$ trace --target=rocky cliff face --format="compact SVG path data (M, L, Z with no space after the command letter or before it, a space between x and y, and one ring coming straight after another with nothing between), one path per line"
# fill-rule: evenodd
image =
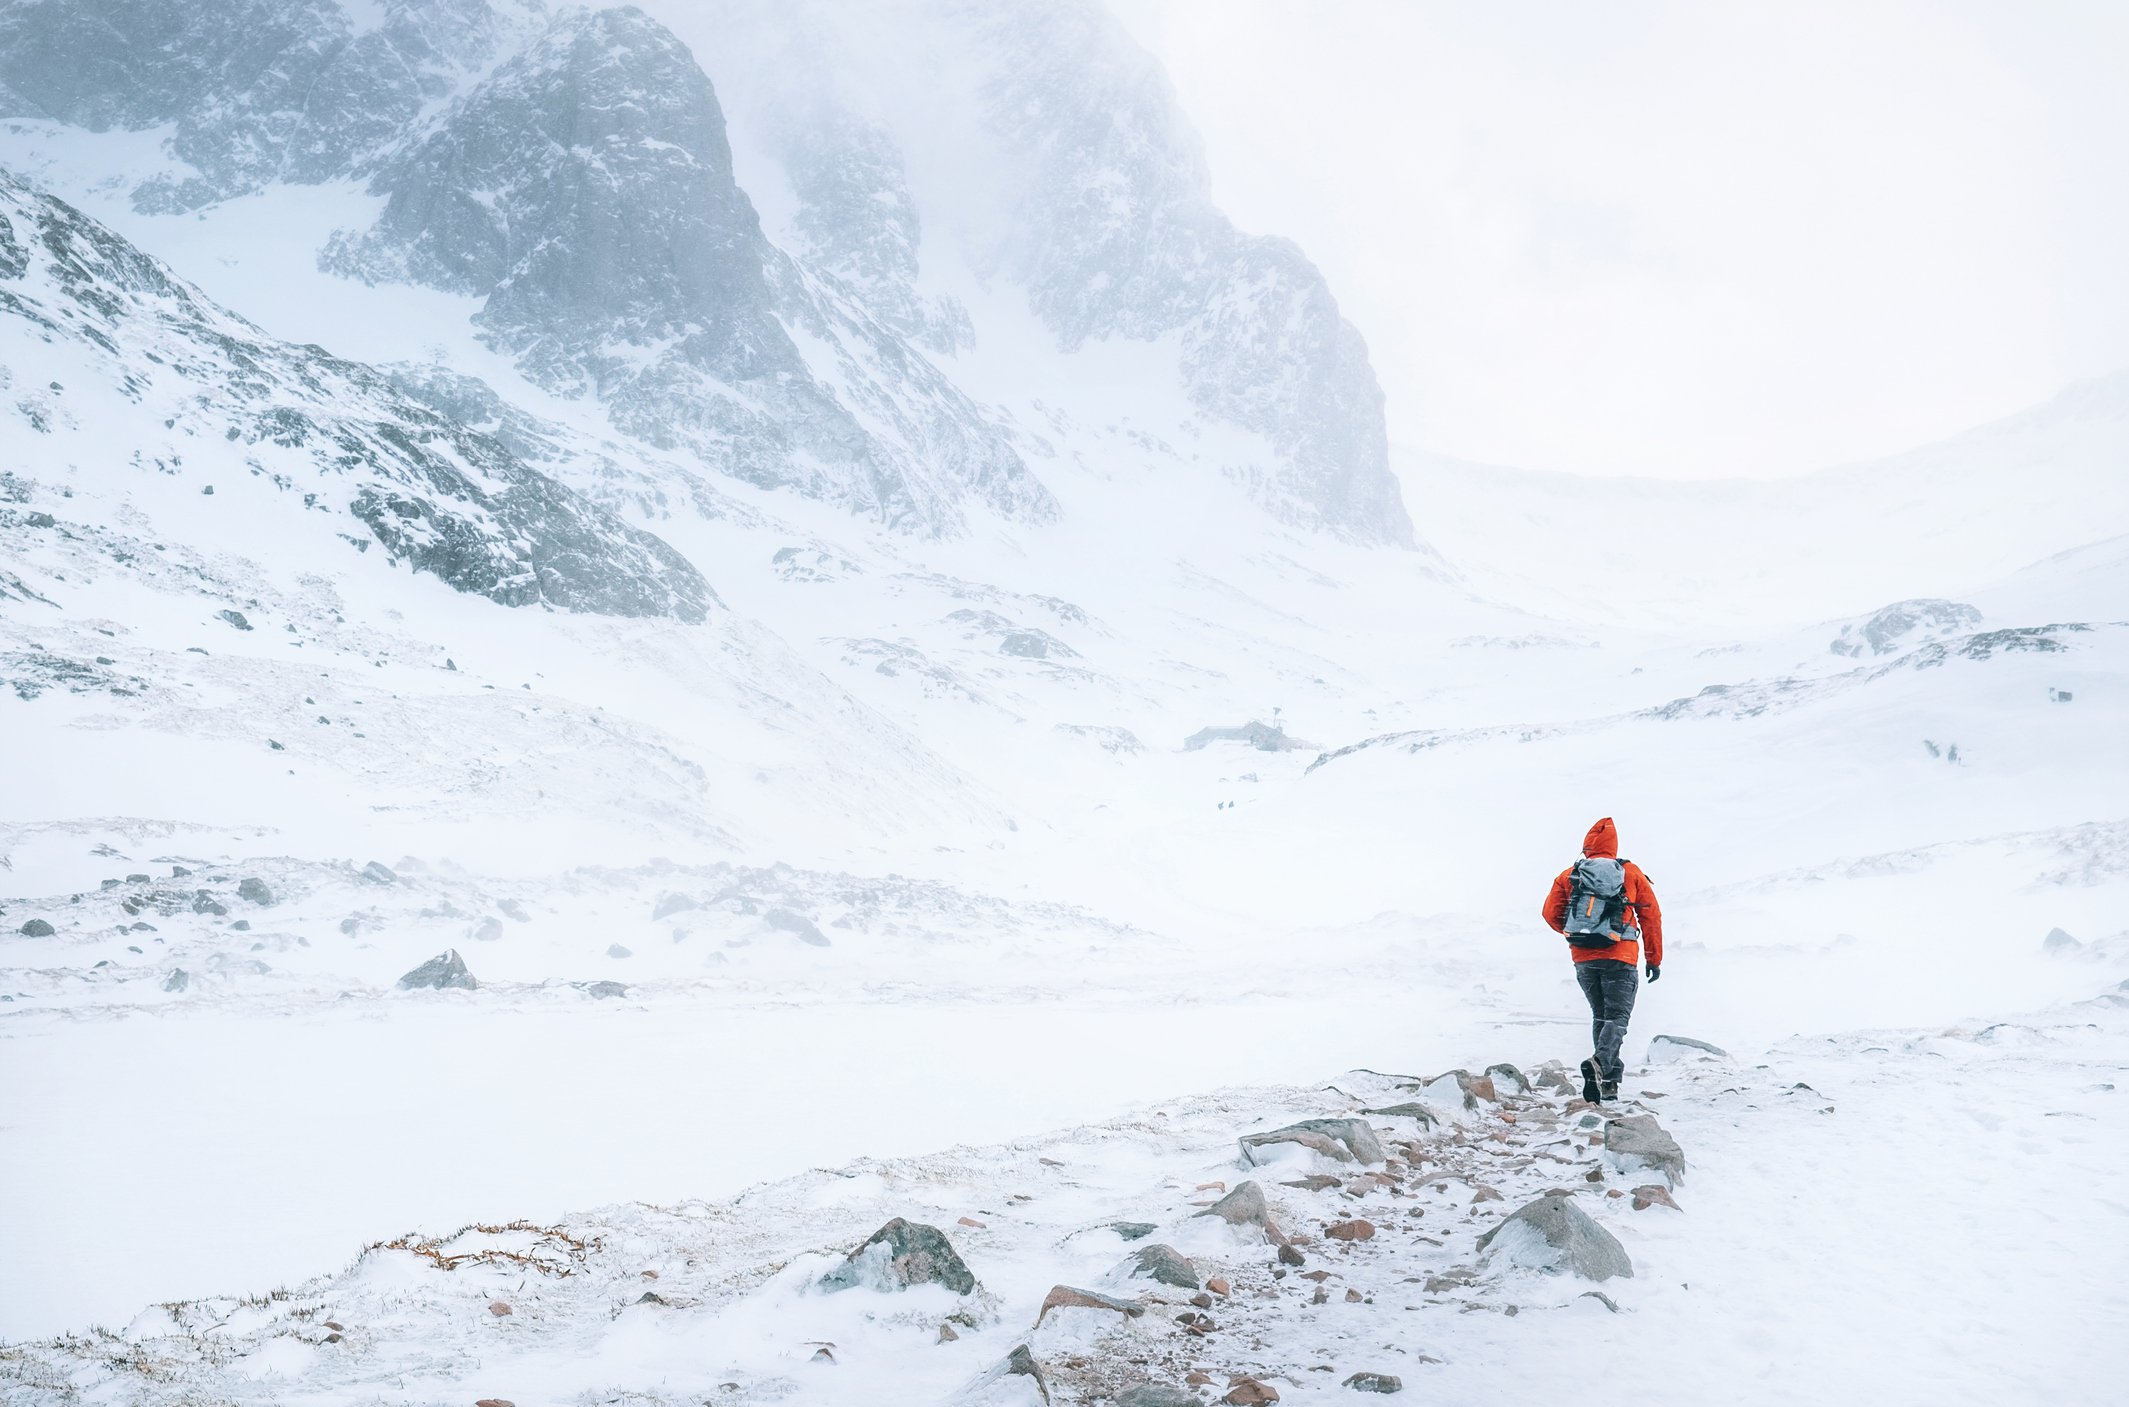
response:
M198 480L203 498L239 483L273 486L230 511L227 546L240 551L245 531L314 536L321 554L370 548L457 588L513 607L538 604L598 614L702 619L717 599L694 567L671 548L526 465L502 445L402 394L380 373L321 350L278 342L218 307L109 229L0 172L0 394L12 392L6 414L27 424L15 467L33 477L53 476L83 503L88 532L129 514L129 474ZM113 541L113 555L138 550Z

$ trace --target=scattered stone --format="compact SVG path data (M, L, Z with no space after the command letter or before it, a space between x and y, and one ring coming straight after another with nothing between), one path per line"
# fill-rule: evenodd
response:
M1616 1314L1621 1312L1619 1305L1608 1295L1601 1291L1592 1290L1584 1292L1579 1298L1593 1298L1606 1308L1609 1312Z
M670 1301L653 1291L646 1291L633 1303L640 1305L669 1306Z
M473 1407L515 1407L514 1401L508 1399L494 1398L477 1399Z
M182 992L188 989L190 980L189 974L184 970L180 968L171 971L162 986L162 990L167 993L175 993Z
M216 618L225 622L240 631L250 632L253 628L247 618L241 613L233 609L223 609L215 613Z
M479 985L456 950L451 949L411 970L400 978L397 985L402 989L456 989L473 990Z
M826 1364L832 1366L837 1363L832 1344L822 1343L817 1345L809 1361Z
M1148 1383L1126 1388L1116 1398L1117 1407L1203 1407L1202 1399L1182 1388Z
M822 1277L818 1286L829 1293L863 1285L882 1291L898 1291L917 1284L936 1283L961 1296L974 1292L977 1282L944 1233L934 1227L897 1217L889 1221L847 1256L845 1263Z
M1571 1195L1546 1195L1525 1204L1478 1240L1478 1251L1505 1254L1511 1262L1551 1273L1568 1271L1594 1281L1633 1274L1630 1259L1617 1239L1580 1209Z
M1036 1323L1038 1328L1051 1310L1066 1308L1091 1308L1117 1312L1130 1319L1144 1315L1144 1307L1134 1302L1101 1293L1060 1284L1054 1287L1043 1299Z
M1374 1238L1376 1229L1372 1223L1365 1219L1354 1219L1335 1223L1327 1227L1324 1234L1333 1239L1347 1242L1364 1241Z
M618 943L609 944L606 954L609 958L618 959L625 959L633 956L632 950Z
M397 884L398 878L397 873L379 862L372 861L365 864L359 876L364 882L379 884Z
M239 919L233 922L231 926L233 930L243 932L250 931L252 925L248 919Z
M239 897L259 906L272 906L275 901L275 896L269 887L261 880L255 877L247 877L240 882L238 889Z
M1728 1052L1717 1046L1697 1039L1660 1033L1651 1043L1648 1059L1652 1063L1664 1063L1690 1059L1715 1058L1728 1058Z
M477 941L497 941L503 936L504 928L500 920L492 916L485 916L471 935Z
M51 923L43 919L30 919L21 925L19 931L22 936L36 938L55 936L56 930Z
M190 877L193 871L184 866L173 864L171 868L171 878L181 878Z
M494 1300L489 1303L487 1307L491 1315L497 1317L506 1317L514 1314L514 1309L509 1303L499 1300Z
M1292 1187L1311 1192L1327 1190L1341 1185L1341 1179L1334 1175L1324 1174L1310 1174L1302 1178L1294 1180L1282 1181L1280 1185Z
M785 909L772 909L763 915L763 921L773 928L794 934L799 940L813 946L830 947L830 941L813 922L803 916Z
M1633 1210L1639 1211L1644 1210L1655 1204L1676 1210L1680 1209L1667 1188L1658 1184L1648 1184L1633 1188L1631 1192Z
M1606 1153L1623 1172L1645 1167L1660 1172L1670 1186L1675 1187L1683 1178L1685 1160L1682 1150L1673 1137L1659 1125L1652 1115L1633 1115L1615 1119L1606 1127L1604 1144Z
M1365 1297L1360 1290L1349 1287L1345 1293L1345 1302L1350 1303L1362 1303Z
M609 980L599 980L577 985L594 999L624 998L629 990L625 984Z
M1209 1309L1215 1303L1212 1295L1203 1291L1191 1295L1190 1304L1199 1309Z
M1344 1381L1343 1386L1356 1391L1385 1394L1401 1392L1403 1387L1400 1377L1390 1374L1371 1372L1357 1372Z
M1297 1266L1305 1263L1305 1257L1299 1249L1290 1244L1281 1244L1278 1248L1277 1259L1280 1263L1286 1265Z
M1279 1395L1276 1389L1254 1377L1244 1376L1230 1384L1230 1390L1220 1401L1234 1407L1259 1407L1263 1404L1279 1401Z
M2077 949L2083 946L2079 941L2059 926L2050 930L2044 939L2041 950L2045 953L2059 953Z
M1504 1200L1501 1193L1491 1187L1481 1186L1476 1189L1470 1205L1476 1205L1487 1202L1498 1202Z
M228 914L227 907L218 901L210 891L203 889L195 891L191 907L193 913L220 916Z
M1157 1228L1155 1224L1139 1222L1117 1222L1110 1225L1125 1242L1137 1241L1153 1233Z
M1496 1089L1517 1094L1528 1094L1534 1090L1533 1082L1516 1065L1499 1063L1487 1067L1485 1074L1493 1083Z
M1220 1276L1212 1276L1205 1283L1205 1288L1212 1293L1224 1297L1230 1294L1231 1288L1227 1278Z
M1286 1238L1271 1219L1267 1202L1259 1185L1253 1181L1245 1181L1205 1210L1198 1212L1197 1216L1215 1216L1233 1225L1254 1225L1260 1228L1269 1240L1284 1245Z
M1200 1370L1193 1370L1186 1374L1185 1381L1186 1385L1193 1386L1209 1385L1214 1381L1209 1375Z
M935 1342L943 1344L958 1341L959 1335L950 1322L942 1322L939 1327Z
M957 1218L957 1224L974 1229L986 1229L986 1223L966 1216Z
M1253 1150L1259 1147L1285 1142L1297 1143L1338 1162L1382 1163L1387 1156L1373 1129L1361 1118L1321 1118L1302 1121L1280 1129L1242 1136L1238 1141L1245 1164L1254 1165L1257 1161Z
M1144 1277L1178 1288L1197 1290L1200 1286L1200 1278L1194 1263L1174 1248L1164 1244L1145 1246L1134 1254L1130 1278Z

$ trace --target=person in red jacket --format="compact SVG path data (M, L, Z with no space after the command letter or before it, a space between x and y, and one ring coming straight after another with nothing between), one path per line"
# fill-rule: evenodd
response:
M1637 967L1645 949L1647 980L1659 980L1662 960L1662 918L1654 890L1638 865L1618 859L1617 829L1611 817L1592 824L1583 841L1583 860L1563 871L1551 884L1542 912L1549 927L1569 940L1578 982L1591 1008L1594 1053L1582 1062L1583 1097L1590 1102L1616 1098L1623 1069L1621 1050L1638 989Z

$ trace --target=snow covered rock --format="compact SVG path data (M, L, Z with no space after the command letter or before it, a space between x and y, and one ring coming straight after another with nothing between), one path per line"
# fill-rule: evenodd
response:
M2062 928L2058 927L2050 930L2043 941L2042 952L2051 954L2073 951L2083 946L2080 942Z
M1634 1274L1630 1260L1619 1241L1578 1206L1571 1194L1549 1193L1527 1203L1480 1238L1477 1249L1489 1259L1506 1259L1510 1264L1551 1273L1569 1272L1594 1281Z
M1953 636L1982 620L1981 613L1975 607L1945 599L1911 599L1888 605L1866 619L1845 625L1829 647L1832 653L1852 658L1894 653L1916 643Z
M939 1284L957 1295L969 1295L977 1289L977 1281L941 1230L896 1216L850 1253L843 1264L822 1277L818 1285L829 1293L861 1286L883 1291L897 1291L921 1284Z
M1535 1088L1530 1077L1513 1064L1499 1063L1487 1067L1484 1074L1494 1085L1496 1091L1517 1094L1529 1094Z
M399 979L397 986L404 990L431 989L475 989L479 985L456 950L452 949L431 959L408 972Z
M1023 1344L1015 1347L1001 1360L965 1386L949 1400L957 1407L1048 1407L1052 1401L1045 1377L1028 1346Z
M1256 1150L1281 1143L1297 1144L1339 1162L1381 1163L1387 1156L1373 1129L1361 1118L1323 1118L1306 1120L1272 1131L1244 1135L1238 1140L1244 1164L1253 1166L1259 1162Z
M275 902L275 897L270 887L263 881L255 877L245 877L238 886L238 897L260 906L272 906Z
M1649 1049L1648 1060L1652 1063L1671 1063L1691 1059L1728 1058L1728 1052L1718 1046L1693 1038L1664 1034L1654 1037Z
M1145 1314L1145 1307L1136 1302L1094 1291L1061 1284L1053 1287L1045 1297L1039 1309L1036 1324L1039 1329L1052 1313L1075 1309L1089 1309L1116 1313L1127 1319L1135 1319Z
M1254 1226L1263 1232L1266 1239L1283 1246L1287 1239L1271 1216L1269 1205L1261 1188L1255 1181L1245 1181L1222 1197L1210 1207L1198 1212L1196 1216L1217 1218L1237 1227Z
M1404 1389L1401 1378L1396 1375L1376 1372L1360 1372L1347 1377L1342 1385L1350 1390L1381 1394L1399 1393Z
M1630 1172L1645 1168L1661 1173L1669 1185L1674 1187L1682 1180L1685 1169L1685 1157L1677 1141L1650 1115L1630 1115L1611 1120L1605 1127L1604 1146L1607 1157L1620 1171Z
M1172 1247L1164 1244L1153 1244L1138 1250L1130 1260L1127 1278L1148 1278L1174 1287L1195 1290L1200 1289L1201 1281L1195 1262Z
M53 936L56 930L49 921L39 918L33 918L23 923L18 930L22 936L35 938Z

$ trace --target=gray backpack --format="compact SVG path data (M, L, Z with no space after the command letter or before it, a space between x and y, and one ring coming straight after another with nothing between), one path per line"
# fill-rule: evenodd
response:
M1635 932L1624 894L1624 860L1604 857L1584 857L1572 867L1564 936L1575 947L1608 947Z

